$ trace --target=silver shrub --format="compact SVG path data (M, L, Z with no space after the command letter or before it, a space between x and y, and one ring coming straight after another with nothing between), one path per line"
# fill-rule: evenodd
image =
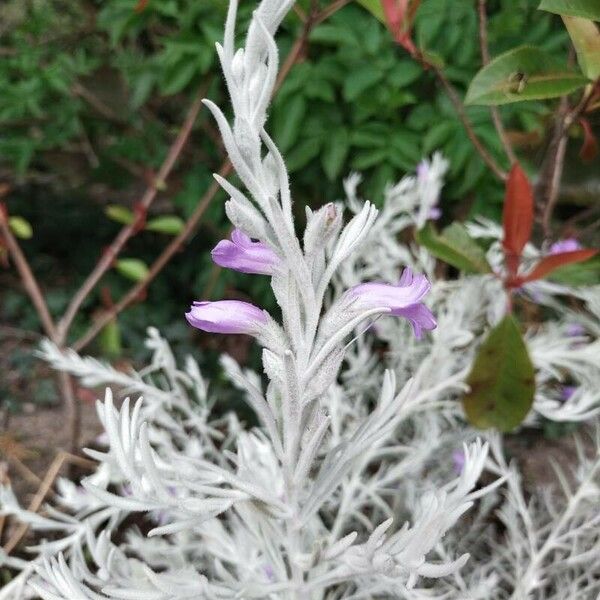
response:
M234 48L236 5L230 7L223 46L218 48L234 111L232 126L214 104L206 102L218 122L228 153L247 192L218 179L230 196L226 211L234 225L277 251L284 265L271 280L284 323L272 321L258 334L267 381L224 355L221 367L256 414L261 426L250 429L232 413L214 417L215 398L191 356L179 367L166 341L153 328L148 331L151 365L139 372L123 373L106 364L43 343L40 353L53 367L71 373L88 386L110 385L97 410L106 432L104 451L88 451L99 463L98 470L79 485L63 479L58 483L59 502L37 515L21 508L9 488L1 491L1 511L31 525L40 539L29 562L3 556L0 561L22 572L0 592L0 600L32 598L76 600L274 599L443 598L596 598L600 568L598 529L598 449L578 440L578 460L573 473L558 475L561 489L524 490L518 469L507 461L498 435L482 442L462 421L458 400L472 359L487 327L498 320L504 307L501 292L493 277L470 277L451 282L435 279L433 258L422 249L397 243L400 231L422 224L438 201L446 163L437 155L427 165L427 177L406 178L387 191L381 214L357 197L358 176L346 181L347 201L308 213L302 241L295 233L287 173L283 159L264 128L279 56L272 35L293 3L289 0L263 0L254 14L243 49ZM590 311L572 315L561 298L569 289L542 283L527 289L557 315L554 320L527 335L537 372L538 394L528 426L537 426L541 416L557 421L594 420L597 410L600 373L598 345L600 306L597 288L576 291ZM372 279L394 281L405 264L427 274L434 284L428 301L438 318L439 328L422 340L414 340L405 322L387 317L384 308L358 311L338 301L349 287ZM491 222L470 223L471 235L498 239L499 233ZM565 403L559 399L561 380L568 375L579 388ZM577 319L589 334L570 338L565 332ZM125 520L138 512L145 516L147 532ZM112 388L138 400L114 405ZM354 216L344 227L341 218L344 203ZM389 346L383 361L376 351L381 340ZM459 452L461 468L453 468L452 453ZM489 260L497 260L497 244L492 243Z

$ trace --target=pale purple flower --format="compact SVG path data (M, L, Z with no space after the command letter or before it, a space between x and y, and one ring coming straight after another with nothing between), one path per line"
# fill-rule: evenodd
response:
M235 300L223 300L211 302L194 302L190 310L185 316L189 323L194 327L207 332L233 334L256 334L267 321L269 317L265 311L249 303Z
M569 337L580 337L586 335L586 329L580 324L576 323L572 323L566 326L566 332Z
M465 454L463 449L455 449L452 453L452 458L454 471L459 475L461 474L464 468L465 464Z
M577 391L577 387L575 386L568 385L566 386L562 386L561 393L561 400L565 402L569 400L575 393Z
M403 317L410 321L417 340L421 338L423 330L433 330L437 325L436 320L430 311L421 301L431 288L430 283L424 275L416 275L407 267L403 272L398 285L380 282L372 282L357 285L348 291L349 296L355 300L360 308L388 308L391 315Z
M582 247L579 243L575 238L567 238L562 240L559 240L551 245L549 251L551 255L580 250Z
M434 206L429 210L428 217L429 219L434 220L438 220L441 218L442 214L441 210L438 206Z
M276 582L276 578L275 573L273 568L269 563L262 568L267 579L270 583L274 583Z
M430 170L430 166L429 161L423 160L417 164L416 171L417 177L420 182L424 182L426 180Z
M231 240L221 240L211 252L212 260L220 266L228 268L245 273L272 275L280 261L276 253L265 244L259 241L253 241L239 229L234 229L231 235Z

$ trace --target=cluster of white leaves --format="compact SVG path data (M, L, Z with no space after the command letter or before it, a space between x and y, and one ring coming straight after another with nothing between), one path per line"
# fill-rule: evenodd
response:
M245 425L231 411L223 414L193 357L179 367L167 342L154 329L149 330L150 365L139 372L124 373L98 361L44 343L39 354L54 367L78 377L85 386L109 386L97 411L105 429L104 446L87 451L100 464L96 472L79 484L61 479L56 503L37 514L22 509L9 488L0 492L0 511L32 526L40 540L30 561L0 556L0 563L22 572L0 591L0 600L181 600L218 599L329 600L369 598L533 599L595 598L600 571L597 513L600 460L580 441L575 473L558 475L562 489L525 490L515 465L507 462L500 437L482 441L463 422L459 400L473 356L487 330L503 315L504 299L499 282L493 276L473 276L454 281L436 280L433 259L424 249L400 243L399 236L408 228L421 227L436 208L447 164L439 155L422 164L417 174L388 189L380 212L358 198L358 176L346 181L347 201L308 211L303 236L296 235L287 173L282 157L264 128L278 67L278 51L272 36L294 2L290 0L262 0L252 19L243 48L235 49L236 2L231 2L223 46L217 47L235 115L231 125L218 107L208 102L244 190L218 177L230 197L225 207L232 223L249 236L267 243L282 261L271 281L281 312L281 324L269 317L256 336L262 345L264 377L223 356L222 367L230 381L256 414L257 426ZM558 421L589 420L596 416L600 385L598 289L580 289L576 295L589 308L586 314L573 313L563 302L564 286L525 290L540 298L556 318L528 333L527 342L537 370L538 394L529 424L537 426L542 418ZM362 309L344 301L346 290L369 279L395 283L405 265L426 273L433 283L428 300L439 326L423 340L414 340L406 322L386 316L384 307ZM499 234L491 223L469 224L472 235L491 238L490 259L495 266ZM354 215L344 227L342 216L344 206ZM561 395L567 385L577 389L565 400ZM584 333L568 334L573 324L581 325ZM136 400L114 401L113 392Z

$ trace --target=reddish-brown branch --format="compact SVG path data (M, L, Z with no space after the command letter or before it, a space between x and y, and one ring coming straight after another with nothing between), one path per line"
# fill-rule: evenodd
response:
M82 304L93 290L105 273L109 270L127 242L138 231L138 221L123 227L71 300L58 326L58 341L60 346L64 344L71 324ZM138 204L146 212L161 188L164 188L165 183L188 140L202 104L201 99L204 93L200 92L190 108L184 123L177 137L171 146L168 153L155 178L142 197Z
M500 167L485 147L475 132L473 127L467 114L463 103L458 93L448 79L440 67L431 63L425 63L434 73L445 89L448 96L456 111L460 121L461 121L469 139L482 159L499 180L505 181L507 177L507 173Z
M542 214L542 223L545 240L552 238L552 217L559 195L564 165L569 129L585 111L593 95L593 87L589 87L583 95L580 101L573 109L569 110L567 97L562 98L560 104L552 138L542 168L538 185L536 191L536 195Z
M213 182L199 202L195 210L188 220L182 232L172 240L150 267L148 273L144 279L136 284L109 310L104 312L73 345L74 350L79 351L89 344L111 320L137 300L139 296L149 285L173 256L193 234L198 223L219 189L218 183ZM310 13L303 24L302 32L297 38L281 68L274 90L275 94L294 65L302 58L310 32L325 11L328 11L328 17L347 3L337 1L320 13ZM231 163L225 160L218 174L225 176L231 172ZM337 8L332 11L333 4Z
M36 278L31 269L28 261L19 244L11 231L8 220L8 216L3 206L0 205L0 231L20 277L24 287L32 302L41 321L44 330L47 336L54 341L57 339L57 332L56 327Z
M490 60L488 41L487 28L486 0L479 0L478 4L479 24L479 31L480 47L483 65L489 64ZM501 119L499 111L495 105L490 108L492 120L506 154L510 162L513 163L517 160L511 143L507 135Z
M72 346L77 351L81 350L95 338L105 326L121 312L137 300L141 294L182 246L191 236L210 203L220 188L215 180L202 197L193 213L187 221L184 228L168 245L150 267L147 274L142 281L137 283L109 310L105 311ZM219 174L225 178L231 171L231 164L227 160L220 169Z

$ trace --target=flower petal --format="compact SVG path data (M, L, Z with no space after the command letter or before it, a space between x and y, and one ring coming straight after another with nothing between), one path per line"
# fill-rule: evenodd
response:
M189 323L194 327L201 330L214 333L237 334L256 334L268 319L265 311L247 302L232 300L223 300L212 302L194 302L190 310L185 316Z

